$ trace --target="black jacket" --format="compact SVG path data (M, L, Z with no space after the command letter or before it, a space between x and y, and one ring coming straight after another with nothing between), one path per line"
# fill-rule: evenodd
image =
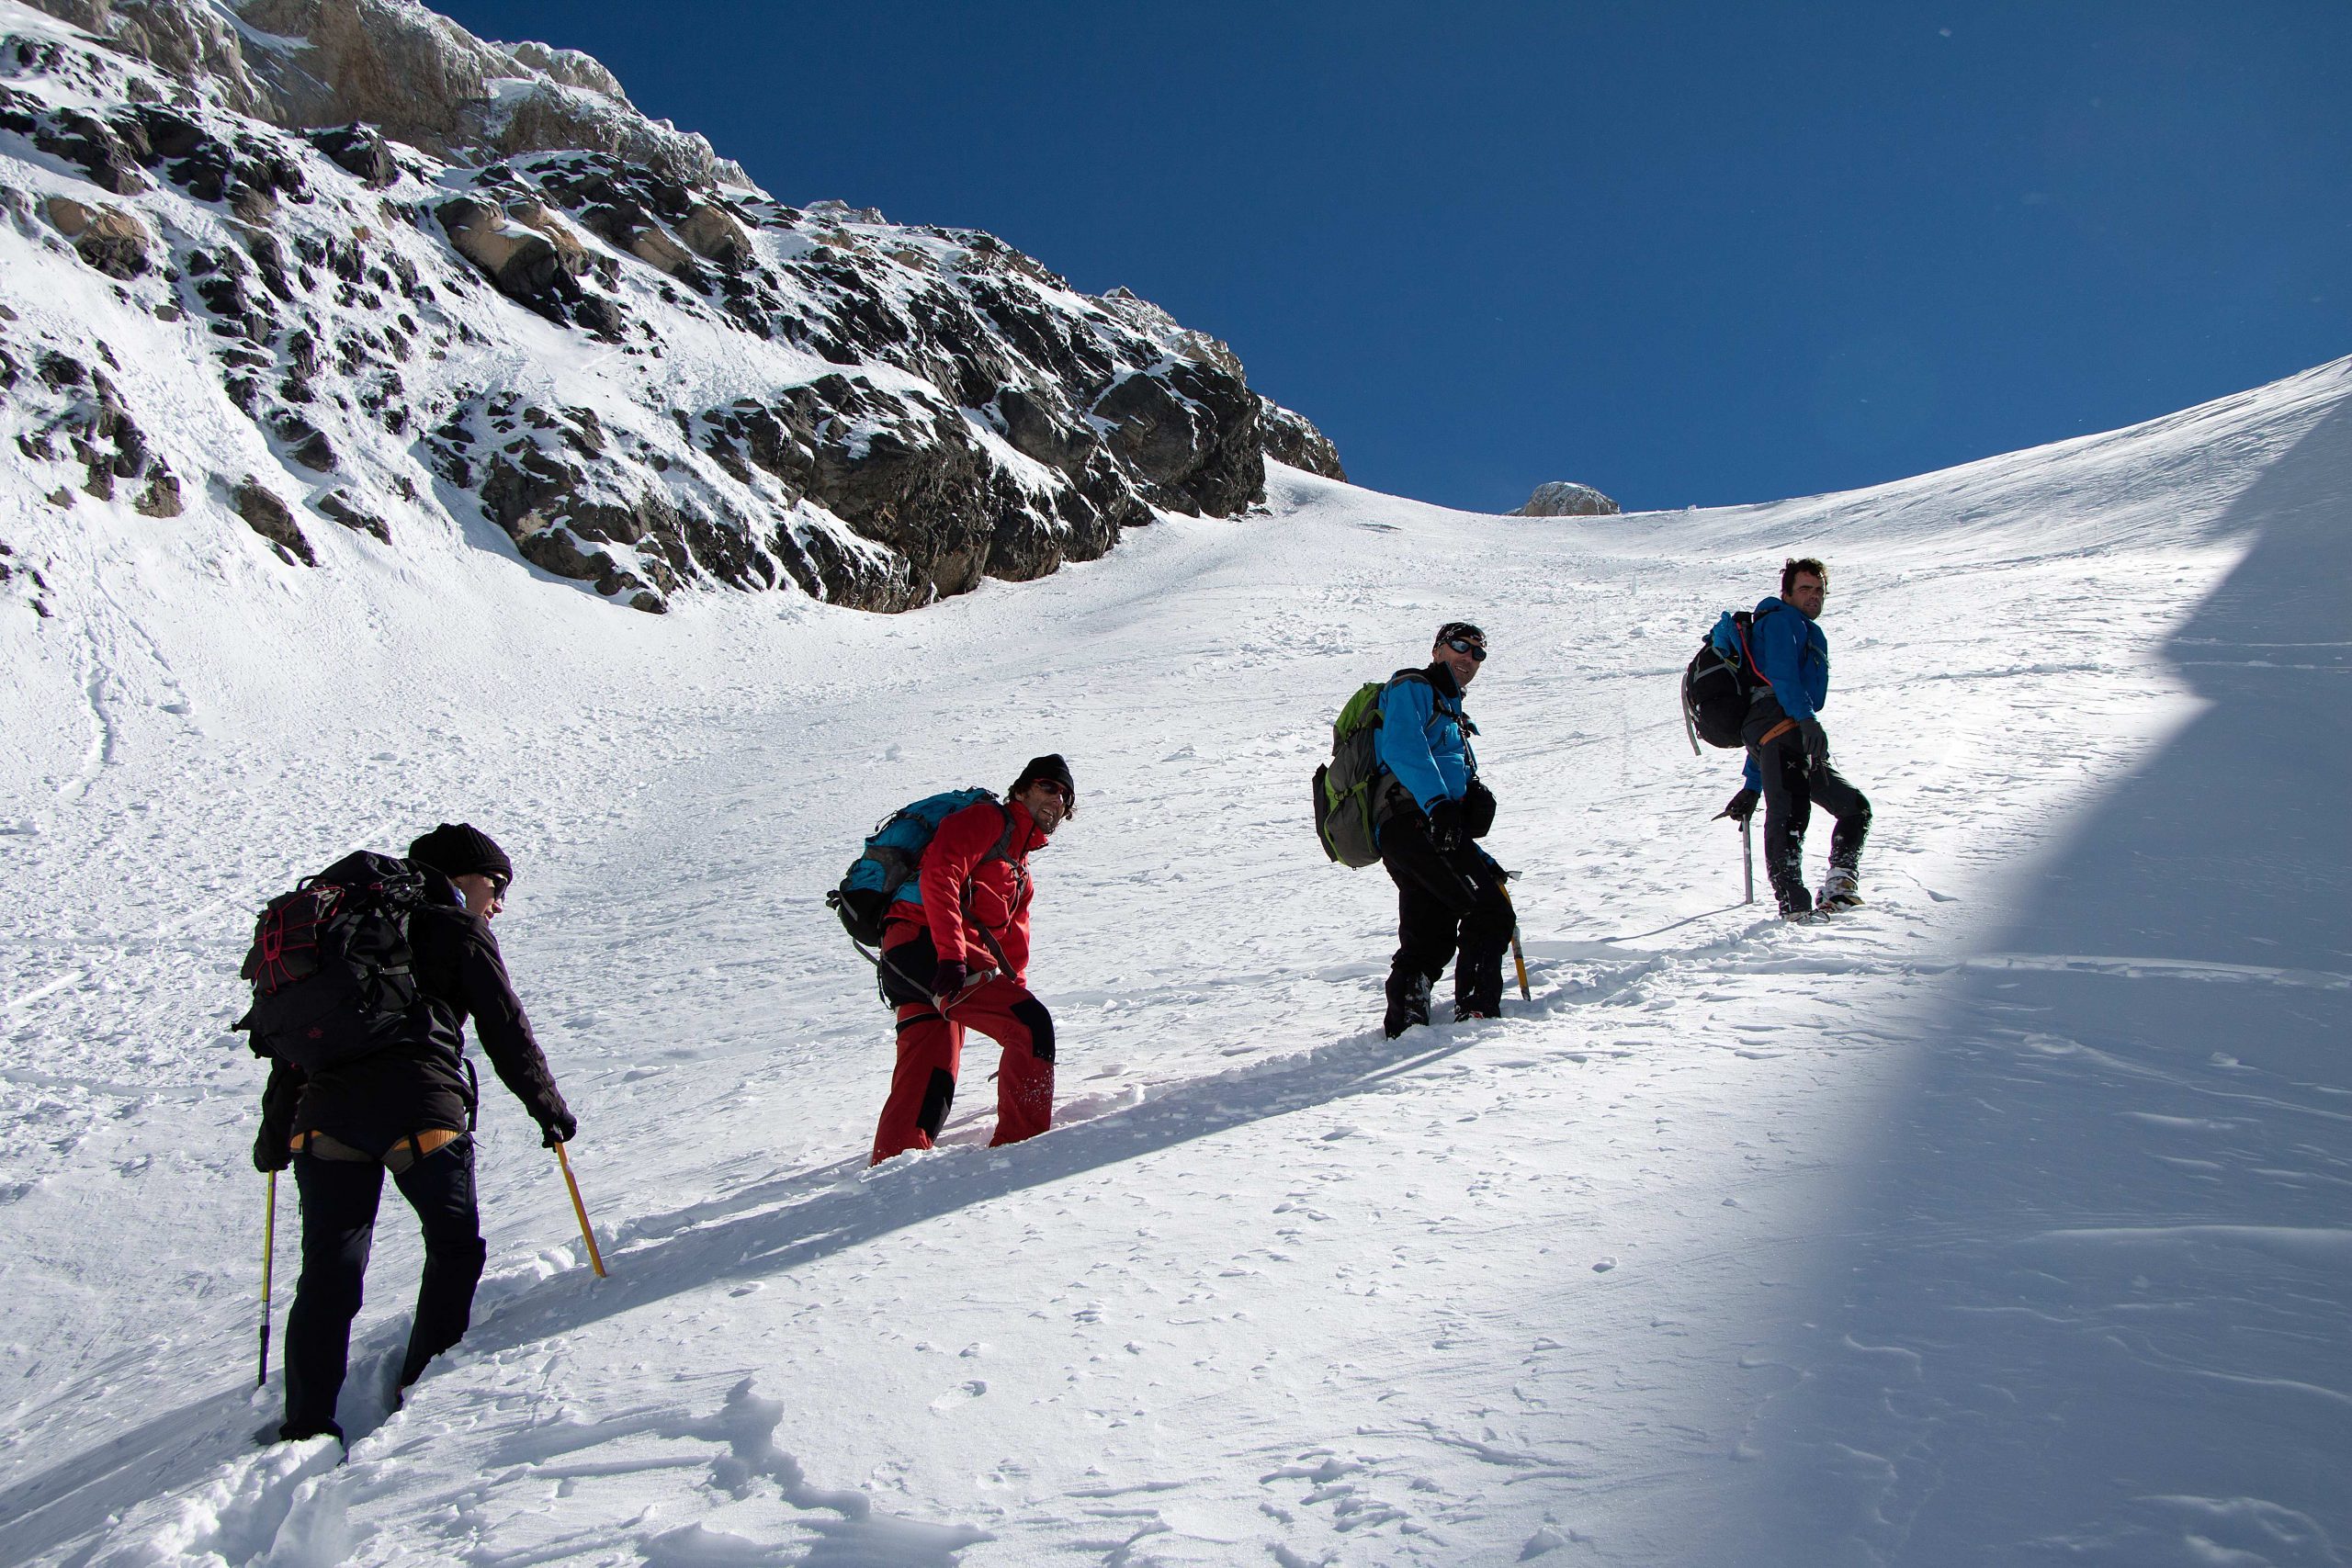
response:
M282 1151L295 1133L318 1132L374 1156L413 1133L437 1128L465 1130L471 1120L475 1094L461 1054L442 1043L398 1044L311 1076L275 1057L264 1094L259 1151ZM469 1016L480 1043L505 1085L541 1125L569 1112L514 988L489 922L468 912L455 887L445 878L427 873L429 903L411 917L410 942L419 989L435 1002L454 1041Z

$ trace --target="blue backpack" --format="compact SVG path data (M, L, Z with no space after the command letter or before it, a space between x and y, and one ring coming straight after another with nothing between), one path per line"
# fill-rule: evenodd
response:
M922 855L945 818L978 802L996 800L993 790L975 787L934 795L909 804L886 818L865 840L861 852L838 886L827 895L826 904L833 908L854 942L872 947L880 943L889 906L898 898L921 903L921 888L917 879Z

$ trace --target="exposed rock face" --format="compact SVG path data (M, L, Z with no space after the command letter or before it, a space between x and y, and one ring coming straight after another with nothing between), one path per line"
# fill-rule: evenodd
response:
M136 479L138 510L160 520L184 514L181 475L209 471L191 525L222 508L291 561L332 566L338 549L422 547L486 520L532 565L649 612L691 586L792 592L885 611L1099 557L1160 510L1230 516L1262 498L1265 456L1341 478L1337 454L1309 423L1255 393L1231 350L1122 289L1094 299L985 232L897 224L835 201L795 209L764 197L701 140L638 115L609 72L577 51L484 42L409 0L228 0L242 30L210 0L39 0L100 41L45 21L0 32L0 123L72 171L0 158L0 209L59 265L100 274L121 300L175 328L241 438L156 452L141 433L171 429L104 378L81 381L78 436L0 376L0 423L73 493ZM88 357L70 321L0 322L0 365ZM306 535L304 510L340 526Z
M361 123L311 131L307 140L338 166L374 188L391 185L400 175L399 164L384 137L376 128Z
M94 269L121 280L135 277L147 271L151 239L143 226L133 216L114 208L92 208L66 197L51 197L45 206L51 224L73 242L77 254Z
M98 500L115 500L119 482L147 480L135 504L152 515L167 515L178 510L178 481L135 422L115 381L104 371L57 347L39 350L28 377L13 355L0 349L0 390L36 416L15 435L18 455L29 463L81 471L77 489Z
M644 118L630 105L618 81L591 56L535 43L506 45L485 41L410 0L30 0L40 8L95 34L220 107L298 130L362 121L444 161L464 163L540 150L588 150L610 152L691 182L749 186L739 167L716 156L706 139ZM295 51L248 43L237 26L302 42Z
M1265 455L1289 466L1343 481L1348 479L1335 446L1323 434L1302 415L1267 400L1261 409L1261 443Z
M1536 516L1607 515L1619 513L1620 508L1617 502L1596 489L1569 481L1550 481L1538 486L1526 502L1510 515Z
M288 507L255 477L248 474L233 489L232 499L237 512L256 533L278 547L281 552L305 565L316 565L315 555Z

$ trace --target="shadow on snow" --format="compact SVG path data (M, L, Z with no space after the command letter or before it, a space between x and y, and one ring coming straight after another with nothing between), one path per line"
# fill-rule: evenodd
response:
M2352 1541L2352 1338L2343 1314L2352 1293L2352 1032L2340 977L2352 947L2352 831L2341 799L2352 761L2352 399L2332 409L2230 505L2218 527L2256 541L2240 565L2166 646L2166 659L2209 706L2099 807L2034 885L1998 948L2012 953L2189 960L2175 972L2121 964L2006 968L1967 976L1919 1043L1916 1075L1888 1112L1888 1143L1858 1170L1845 1238L1817 1258L1809 1327L1784 1349L1793 1386L1768 1402L1747 1436L1749 1506L1723 1511L1739 1539L1697 1543L1688 1560L1797 1565L2041 1562L2161 1568L2222 1562L2336 1565ZM2331 984L2199 983L2198 963L2314 974Z

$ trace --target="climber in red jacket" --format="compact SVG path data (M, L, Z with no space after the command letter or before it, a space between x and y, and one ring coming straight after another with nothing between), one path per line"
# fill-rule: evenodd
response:
M965 1032L975 1029L1001 1044L995 1146L1046 1132L1051 1123L1055 1038L1051 1015L1026 987L1032 888L1026 859L1075 811L1074 782L1063 757L1055 753L1030 761L1002 803L985 799L946 817L922 853L919 875L890 907L879 964L885 995L897 1008L897 1064L871 1155L875 1165L908 1149L930 1149L950 1113Z

